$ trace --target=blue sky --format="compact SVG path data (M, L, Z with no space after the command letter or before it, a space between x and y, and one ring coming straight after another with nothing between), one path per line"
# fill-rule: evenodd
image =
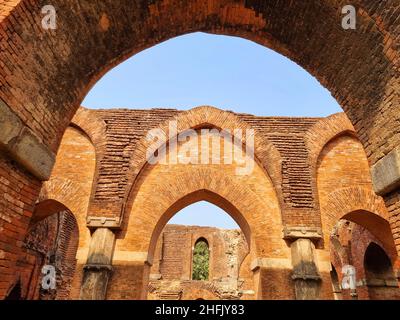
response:
M210 105L223 109L266 116L324 116L343 111L327 90L321 86L317 80L293 62L279 54L255 43L240 38L194 33L169 40L135 55L106 74L93 88L81 104L88 108L134 108L138 109L160 107L186 110L199 105ZM225 228L237 227L232 219L217 207L204 203L198 203L184 209L173 218L172 223L198 225L209 225Z

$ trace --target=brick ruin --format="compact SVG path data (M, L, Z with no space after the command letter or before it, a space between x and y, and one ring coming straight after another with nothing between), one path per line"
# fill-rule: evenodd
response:
M168 109L134 110L121 109L95 110L80 108L63 137L51 177L43 186L34 209L34 218L22 249L24 253L19 262L21 274L17 281L23 298L98 299L348 299L355 296L361 299L400 299L398 283L399 273L398 256L389 221L389 213L382 198L374 193L366 154L345 114L336 114L326 118L261 117L224 111L206 105L187 111ZM159 154L167 145L179 155L184 150L196 151L198 156L227 157L224 153L212 154L213 142L223 140L210 128L231 128L254 129L254 158L245 155L254 167L248 175L238 175L236 169L242 165L235 157L232 163L183 164L167 161L149 162L145 154L151 144L146 135L156 127L167 134L172 120L176 124L178 133L194 128L200 133L206 127L205 144L197 144L197 139L172 144L172 137L168 134L155 153ZM166 225L174 214L189 205L199 201L207 201L220 207L238 223L240 230L220 230L213 228ZM192 263L193 247L198 239L206 239L210 252L209 279L205 281L192 280ZM59 276L57 290L44 292L40 286L42 265L56 264ZM357 291L342 290L343 270L347 264L356 267ZM238 141L223 141L227 150L246 149L246 139ZM64 247L58 249L54 228L57 224Z
M92 1L52 0L57 12L57 30L46 30L41 27L43 0L2 0L0 4L0 298L37 298L142 299L147 297L152 266L154 262L157 240L169 218L180 209L196 201L205 200L221 207L237 221L249 246L249 253L239 271L240 278L251 278L255 299L302 299L350 297L350 293L332 289L332 282L340 284L343 266L353 260L359 280L356 294L361 298L396 297L395 279L399 277L400 227L400 137L399 129L400 79L399 74L400 6L397 0L356 0L357 27L354 31L341 28L343 1L183 0L151 0ZM140 51L177 36L197 31L242 37L274 50L300 65L329 90L346 113L324 118L269 118L227 112L204 106L185 112L174 110L85 110L79 106L89 90L107 71ZM167 131L166 122L171 119L178 119L178 131L213 127L230 129L249 128L256 130L254 171L248 179L238 178L233 173L238 166L147 166L145 133L154 128ZM55 263L68 292L38 292L41 264L47 261ZM75 252L76 265L74 273L63 265ZM336 225L343 219L364 228ZM59 236L69 241L64 248L56 244ZM63 257L59 263L53 261L54 252ZM340 254L332 254L332 240ZM371 261L381 261L382 270ZM337 230L339 236L332 237L332 230ZM61 228L55 236L55 225Z
M156 247L154 263L150 270L149 293L147 298L161 300L165 299L206 300L229 299L240 299L245 295L250 298L253 294L251 279L244 279L239 277L239 270L248 253L248 246L245 238L240 230L225 230L207 227L197 227L173 225L167 225L161 234ZM199 238L207 242L210 254L209 263L209 273L207 281L193 280L193 249Z

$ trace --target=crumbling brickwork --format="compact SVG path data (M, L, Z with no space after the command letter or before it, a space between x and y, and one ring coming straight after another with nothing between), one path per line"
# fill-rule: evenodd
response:
M79 236L77 224L75 218L71 212L67 210L52 215L45 219L33 225L24 242L24 246L27 250L28 257L26 261L33 262L31 271L25 273L28 279L23 279L23 283L29 285L28 291L26 298L30 299L51 300L64 300L69 299L72 284L72 280L75 274L77 249ZM43 276L42 268L47 265L54 266L56 274L55 284L54 288L43 288L41 281Z
M0 291L4 296L10 292L13 285L18 283L21 270L16 262L23 257L23 251L22 247L23 241L28 230L28 226L33 212L33 204L36 200L39 194L40 188L40 182L26 172L20 169L14 162L9 160L5 155L0 155L0 173L1 171L0 186L1 193L0 202L0 213L1 217L0 232Z
M357 16L357 30L346 30L341 27L342 9L347 3L341 0L311 1L215 0L211 1L193 0L116 1L108 0L97 2L83 0L77 5L73 0L52 0L57 13L57 30L46 30L41 27L42 17L41 9L47 2L43 0L3 0L0 4L0 185L2 189L0 228L0 297L6 296L18 279L20 271L17 262L23 256L22 241L26 235L42 181L49 178L62 137L84 97L95 82L111 68L144 49L173 37L196 31L239 36L270 48L290 58L316 77L332 94L344 109L364 149L369 163L372 168L400 146L400 134L398 130L400 97L399 80L400 4L395 0L379 1L371 0L355 1ZM336 127L349 131L348 121L319 120L313 125L306 119L296 120L304 124L285 128L280 118L279 130L287 135L287 141L272 132L269 138L261 137L256 145L260 160L269 159L260 165L266 168L275 189L284 226L292 228L285 235L290 238L297 232L294 228L307 226L313 230L321 228L316 172L317 159L328 137L332 139ZM129 147L117 156L132 160L119 165L122 176L115 174L108 178L97 176L109 169L112 151L103 134L107 124L94 118L88 134L95 146L102 170L95 173L95 188L90 203L89 216L92 228L102 217L115 229L123 228L123 214L127 215L124 204L142 167L140 157L142 145L135 147L135 153L131 156ZM389 209L389 218L398 251L400 251L398 174L391 189L381 192ZM348 196L353 200L369 198L368 208L381 207L378 200L365 190L352 189L335 192L331 197L337 203L341 194L341 208L347 208L342 197ZM132 146L130 136L113 144L126 143ZM286 142L294 147L296 156L286 149ZM109 184L114 193L110 195L103 187ZM123 175L130 170L134 173L128 178ZM238 125L239 116L230 125ZM254 116L252 122L264 122ZM390 166L395 168L400 164L391 162ZM222 123L217 118L213 119L216 125ZM298 130L304 131L305 141ZM258 279L264 276L261 270Z
M244 237L240 230L224 230L215 228L167 225L160 236L157 245L154 263L150 271L149 294L149 299L169 299L173 298L194 300L201 299L210 299L210 295L215 299L239 299L245 294L250 297L252 292L244 291L246 279L240 279L239 268L249 268L249 265L243 265L243 261L249 252L248 246ZM208 244L210 253L209 268L209 277L207 281L195 281L192 276L193 266L193 249L197 239L204 239ZM204 297L203 291L207 292Z
M354 265L356 272L357 286L357 294L359 299L369 299L396 300L400 299L400 291L393 267L397 260L397 254L393 246L388 247L369 231L365 228L357 224L344 220L340 220L336 225L330 237L331 247L331 255L338 257L332 259L332 263L338 275L338 279L342 280L342 268L346 265ZM366 258L366 253L371 244L379 246L390 261L390 266L389 270L385 270L387 274L371 275L368 269L368 262ZM379 263L379 257L373 257L378 265Z
M326 118L312 118L258 117L219 110L211 107L201 107L185 112L168 109L140 110L89 110L81 108L65 133L51 178L42 188L40 200L54 199L69 208L76 218L80 233L76 269L69 297L75 299L80 297L94 229L110 227L116 239L112 255L112 269L105 294L106 299L195 299L202 297L209 299L295 299L291 242L300 237L310 237L315 245L314 258L320 279L319 298L331 299L340 294L332 288L331 272L333 264L340 281L342 264L351 262L340 259L343 250L331 246L331 236L338 222L346 218L364 232L353 232L353 241L359 261L363 259L369 243L373 241L381 245L391 258L394 275L398 275L397 253L390 227L390 216L383 199L373 192L367 158L346 117L342 113ZM194 127L199 131L202 127L254 129L254 159L248 159L254 166L249 176L236 175L239 162L214 164L147 163L145 154L149 143L145 138L150 129L161 128L167 132L170 119L176 121L178 133ZM226 266L230 243L237 237L213 228L165 227L170 218L182 208L201 200L208 201L222 208L236 220L241 229L240 250L234 246L238 258L228 273ZM191 257L193 244L200 237L207 239L211 249L210 281L191 281ZM386 298L386 293L370 294L371 290L364 285L363 264L359 262L356 266L359 270L359 298ZM199 146L193 140L173 146L177 149L196 150ZM48 206L37 205L34 218L55 210ZM299 202L300 189L308 195ZM216 139L210 131L206 139ZM343 298L350 297L345 291L340 293ZM199 155L208 151L201 147Z

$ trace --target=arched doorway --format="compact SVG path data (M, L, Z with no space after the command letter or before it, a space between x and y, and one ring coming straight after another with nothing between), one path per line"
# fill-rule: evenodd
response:
M396 277L393 268L392 262L388 255L382 247L375 242L371 242L366 249L364 259L364 265L366 280L366 286L367 284L370 299L379 300L398 299L400 296L400 291Z
M250 255L249 246L244 234L238 225L232 219L229 213L205 201L200 201L187 206L178 212L163 229L157 241L152 265L150 269L150 277L148 299L194 299L198 297L195 293L200 287L208 290L208 299L212 294L212 299L239 299L243 298L254 299L254 284L248 257ZM180 221L189 222L184 224L175 224Z
M399 145L396 133L398 118L397 110L398 92L392 89L398 87L397 67L398 51L393 44L397 42L396 29L392 18L397 9L395 5L374 6L374 2L368 1L359 6L360 18L357 31L346 30L340 27L341 13L339 1L327 1L298 2L290 6L280 2L250 1L217 1L206 4L202 1L185 1L127 2L117 8L110 2L104 2L95 6L91 3L83 3L77 10L72 1L56 1L52 3L59 9L57 37L32 23L41 21L40 1L21 1L14 2L1 13L2 29L19 30L20 32L2 34L1 46L11 50L3 50L0 54L1 61L8 66L1 75L1 82L7 84L1 87L2 110L13 119L17 129L1 143L12 157L35 174L39 180L18 169L18 174L33 191L33 196L25 201L27 205L32 207L40 189L40 180L45 180L52 168L52 154L57 150L62 134L89 88L108 70L128 57L159 42L184 33L201 30L208 32L241 36L270 47L294 60L319 79L335 96L355 126L365 148L372 165ZM41 151L39 158L48 160L43 172L36 162L9 141L20 141L20 134L26 134ZM1 165L6 181L13 180L6 175L15 170L9 162L2 159ZM398 191L390 195L391 202L398 202ZM20 246L15 240L9 243L14 250ZM43 61L49 67L43 75ZM349 61L360 67L348 68ZM9 262L15 268L17 259ZM44 48L52 48L52 56ZM360 78L366 85L358 86ZM39 96L30 94L41 91ZM322 28L313 28L318 23ZM13 192L10 186L7 191Z
M348 215L337 223L331 236L330 242L332 265L331 277L335 298L352 299L369 299L376 300L399 299L400 290L393 267L397 259L396 249L393 241L387 242L386 235L389 229L388 223L378 216L370 213L368 218L361 219L360 215L368 215L368 213L363 213L359 212ZM353 270L349 272L349 267Z
M265 170L257 161L248 159L254 168L248 176L237 175L236 170L239 163L225 164L222 160L220 164L210 165L200 163L196 165L189 165L160 161L154 164L145 163L134 182L126 209L126 225L116 241L113 263L114 273L108 287L107 295L114 298L119 295L122 274L126 277L126 265L137 273L143 275L142 282L136 276L131 285L136 287L136 294L146 292L147 284L149 277L149 266L154 265L156 247L159 237L167 223L177 212L191 204L201 201L206 201L219 207L230 215L240 227L250 248L250 254L245 263L257 265L259 259L281 259L285 261L283 272L290 273L285 267L290 265L285 260L290 258L290 250L282 238L282 228L279 202L272 182ZM173 153L188 149L188 145L178 143L172 146ZM262 266L255 266L252 271L246 271L253 277L264 270ZM262 297L261 288L257 287L254 291L255 298ZM199 112L209 110L210 121L213 116L214 108L202 108ZM136 297L130 291L128 296L132 299L145 297ZM200 155L205 152L205 148L200 148ZM274 221L274 228L270 226L269 221ZM268 298L270 292L266 292L264 298ZM205 125L199 124L198 131ZM288 294L282 289L281 295ZM214 135L206 137L214 139ZM189 145L196 142L191 140ZM209 121L207 128L211 127ZM188 261L192 260L189 255ZM281 292L277 290L274 294ZM186 125L185 121L181 122Z

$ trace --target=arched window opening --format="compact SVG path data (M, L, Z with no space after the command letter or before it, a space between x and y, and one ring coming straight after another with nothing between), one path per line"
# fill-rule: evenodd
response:
M326 116L343 110L328 91L312 75L292 61L282 55L259 44L242 38L223 35L213 35L206 33L196 32L170 39L135 55L108 72L89 92L82 104L88 108L111 108L122 106L146 109L163 106L183 110L202 105L211 105L221 108L234 108L235 112L251 113L256 115L303 116ZM266 99L269 103L265 104Z
M207 299L218 299L225 293L229 291L231 297L239 298L239 286L247 285L250 289L253 284L249 255L251 245L247 239L251 239L251 234L247 232L247 221L242 221L240 217L241 213L225 199L202 190L200 193L191 194L181 199L177 206L175 213L168 214L169 218L163 228L156 241L154 252L153 264L150 269L148 299L159 299L177 297L190 300L205 296L193 293L203 289L211 294ZM209 201L207 197L211 197Z
M367 279L370 282L374 282L377 280L388 280L395 279L395 277L390 259L384 250L380 246L375 243L371 243L368 247L365 254L364 263L365 270Z
M193 250L193 265L192 280L205 281L209 279L209 266L210 252L208 243L205 238L200 238L196 243Z
M391 260L388 255L382 247L372 241L365 252L364 261L364 267L366 279L366 283L368 290L368 298L372 300L396 300L400 299L400 292L397 279L396 279Z

